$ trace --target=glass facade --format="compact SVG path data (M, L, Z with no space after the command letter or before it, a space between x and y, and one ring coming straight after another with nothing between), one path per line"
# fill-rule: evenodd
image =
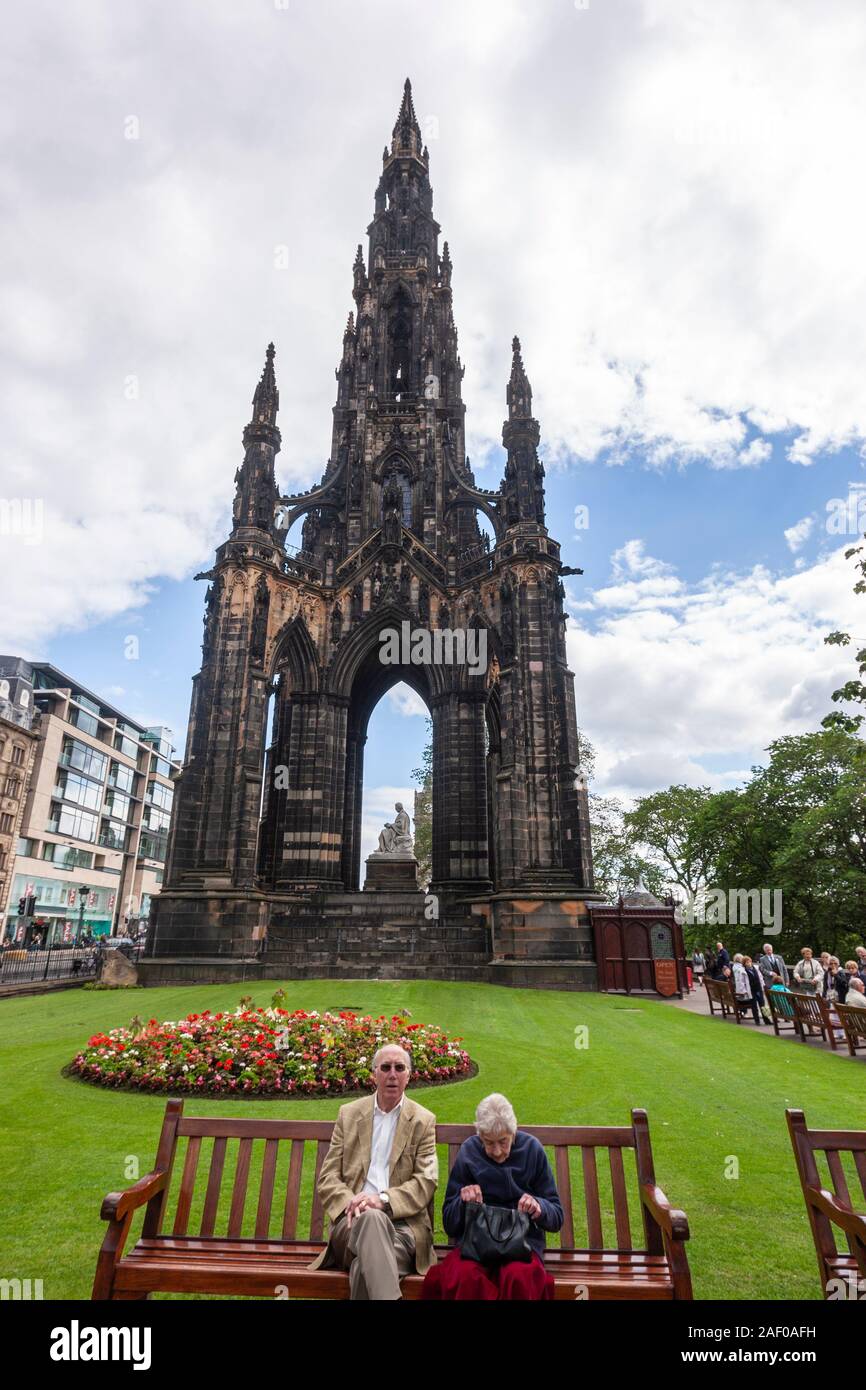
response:
M93 778L104 781L108 760L106 756L75 739L64 737L60 760L61 766L78 770Z
M90 852L52 842L43 843L42 856L43 860L50 861L57 867L66 869L81 868L92 868L94 855Z
M99 845L112 849L121 851L126 848L127 830L125 826L103 819L101 825L99 840Z
M93 736L98 736L99 732L99 723L96 717L77 708L70 707L69 722L81 730Z
M106 792L104 809L111 817L118 820L127 821L129 817L131 802L127 795L113 790Z
M138 855L138 859L154 859L164 863L166 858L168 833L167 829L157 831L143 830L140 839Z
M135 777L134 770L113 760L110 765L109 778L109 785L123 792L132 793L134 789Z
M115 734L114 743L114 747L125 755L133 759L137 760L139 752L138 743L118 732Z
M172 807L174 791L172 787L168 787L151 779L147 787L147 801L152 805L157 806L170 812Z
M51 818L47 827L50 832L65 835L90 842L95 841L98 817L94 814L57 803L52 803Z
M102 799L102 787L100 783L76 772L58 770L54 794L62 799L90 809L98 809Z

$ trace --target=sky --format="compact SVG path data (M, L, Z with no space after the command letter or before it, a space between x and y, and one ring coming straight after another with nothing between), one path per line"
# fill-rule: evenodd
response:
M282 440L277 477L287 491L311 485L323 472L355 250L372 216L374 190L407 74L430 155L435 213L450 244L470 456L480 486L497 486L511 338L518 333L541 427L549 529L584 575L568 579L569 659L575 674L579 724L597 751L596 789L629 800L672 783L738 786L774 737L816 728L853 666L849 652L822 642L832 628L866 632L866 610L843 552L866 527L866 188L861 173L866 134L866 10L859 0L551 0L443 0L430 7L326 0L68 0L62 7L36 0L6 17L3 51L0 397L4 439L0 465L1 651L53 662L140 722L169 725L182 752L192 677L199 667L204 587L193 580L228 533L234 474L267 342L276 342ZM425 711L404 687L384 697L368 740L365 791L366 848L396 799L406 799L423 742Z

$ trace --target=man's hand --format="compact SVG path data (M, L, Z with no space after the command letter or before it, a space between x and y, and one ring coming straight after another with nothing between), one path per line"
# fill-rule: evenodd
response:
M351 1227L353 1219L367 1209L384 1210L384 1204L378 1195L374 1193L360 1193L352 1197L345 1210L345 1214L347 1222L347 1228Z
M463 1202L472 1202L483 1203L483 1196L480 1186L476 1185L468 1185L460 1189L460 1197Z
M525 1192L520 1198L517 1205L517 1209L528 1214L532 1220L537 1220L541 1215L541 1206L537 1199Z

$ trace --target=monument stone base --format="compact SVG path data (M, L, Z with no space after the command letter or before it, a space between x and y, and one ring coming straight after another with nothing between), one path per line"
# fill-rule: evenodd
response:
M373 853L366 859L366 878L363 891L391 890L396 891L418 890L418 862L414 855L407 854L403 855Z

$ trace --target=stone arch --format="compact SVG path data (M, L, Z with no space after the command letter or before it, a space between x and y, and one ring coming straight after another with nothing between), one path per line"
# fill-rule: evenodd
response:
M458 496L447 505L444 514L444 521L447 526L450 514L460 508L469 508L483 512L492 525L497 545L504 535L504 526L496 508L484 498L466 495Z

